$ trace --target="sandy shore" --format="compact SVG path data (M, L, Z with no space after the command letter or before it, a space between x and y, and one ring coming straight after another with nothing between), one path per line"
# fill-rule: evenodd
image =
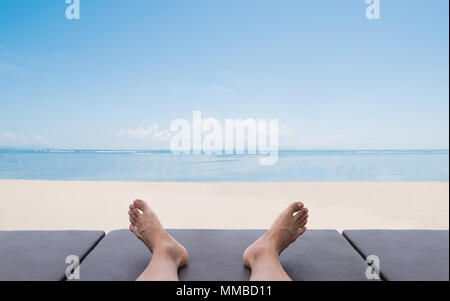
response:
M298 182L280 183L276 182L262 183L171 183L97 182L32 181L0 180L0 230L75 229L100 229L108 231L115 229L128 227L127 209L129 202L136 198L141 198L148 201L160 217L166 228L212 228L216 229L267 228L277 214L291 201L303 201L310 210L309 229L358 229L381 228L404 229L416 228L425 229L449 229L449 182Z

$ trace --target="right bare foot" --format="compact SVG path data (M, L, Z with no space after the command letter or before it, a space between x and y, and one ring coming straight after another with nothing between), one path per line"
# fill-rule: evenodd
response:
M135 200L129 207L129 219L131 223L129 228L149 249L153 253L157 253L161 255L168 255L177 265L179 267L186 265L188 260L188 251L170 235L165 231L157 216L150 208L147 203L141 200Z
M243 259L246 266L250 268L254 262L263 256L274 256L278 257L284 249L288 247L292 243L301 235L306 231L306 226L308 215L308 210L301 202L292 203L292 204L279 215L270 229L261 237L250 246L246 250L243 255Z

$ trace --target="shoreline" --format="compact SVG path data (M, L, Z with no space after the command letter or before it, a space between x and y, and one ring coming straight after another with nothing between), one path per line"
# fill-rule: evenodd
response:
M303 201L310 211L309 229L336 229L340 231L347 229L449 229L449 182L244 182L158 182L82 181L0 180L0 230L110 230L128 228L127 206L133 199L140 198L146 200L158 215L166 228L192 229L267 229L280 211L292 201Z

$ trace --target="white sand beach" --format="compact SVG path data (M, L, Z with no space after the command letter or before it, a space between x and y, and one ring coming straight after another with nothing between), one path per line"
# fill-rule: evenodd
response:
M449 229L449 182L286 182L224 183L169 183L147 182L91 182L0 180L0 230L24 230L95 229L108 231L121 228L128 228L127 206L133 199L140 198L146 200L157 213L166 228L256 229L268 228L276 215L291 201L302 201L310 209L309 229L368 229L372 228L397 229Z

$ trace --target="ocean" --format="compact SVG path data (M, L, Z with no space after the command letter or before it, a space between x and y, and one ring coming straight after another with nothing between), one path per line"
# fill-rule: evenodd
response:
M60 180L101 181L160 181L183 182L222 182L265 181L449 181L449 150L324 150L310 151L280 151L278 162L272 166L260 166L257 155L175 155L168 151L116 150L46 150L0 149L0 179Z

